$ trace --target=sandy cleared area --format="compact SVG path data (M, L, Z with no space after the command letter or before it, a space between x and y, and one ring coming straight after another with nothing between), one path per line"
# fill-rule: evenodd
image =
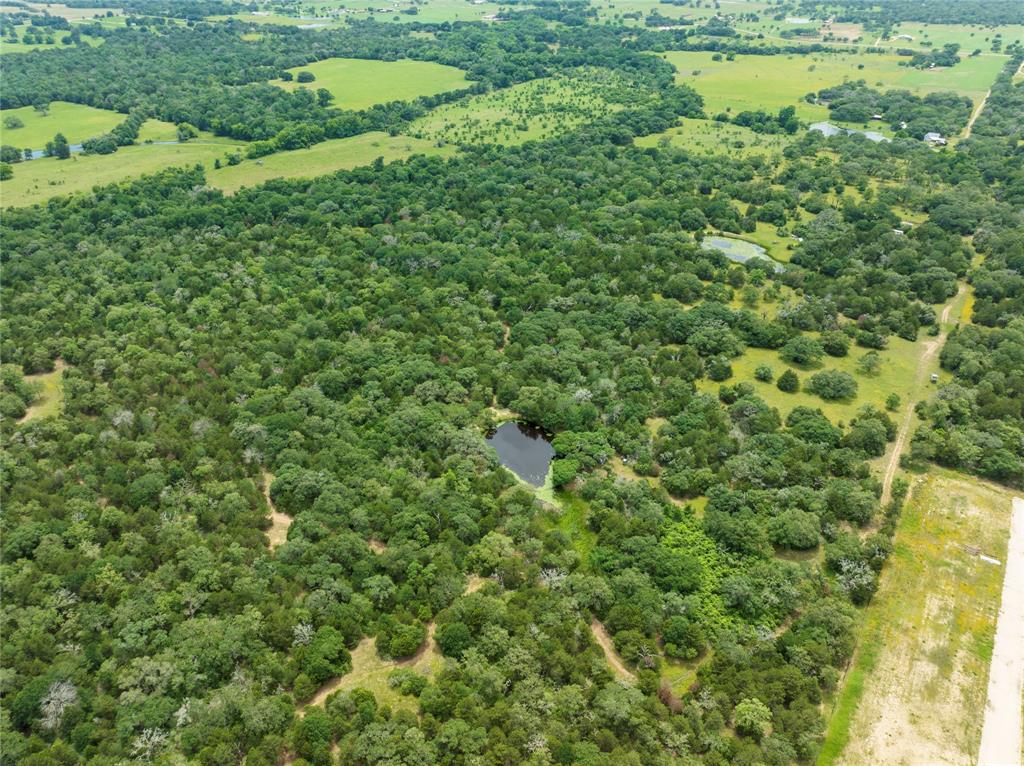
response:
M882 574L879 591L865 612L859 652L863 663L863 688L850 720L845 744L834 762L846 766L973 766L977 763L994 635L1004 574L1010 517L1010 495L1001 487L935 468L930 476L915 479L911 496L902 513L893 553Z
M270 487L274 477L271 473L263 472L263 492L270 511L271 521L271 527L266 532L271 551L282 544L287 540L288 530L293 520L290 516L277 511L270 496Z
M603 625L595 619L591 623L592 634L604 653L607 661L619 679L632 683L636 683L636 676L627 668L615 649L613 640Z
M1024 694L1024 499L1014 497L1012 504L1011 533L1008 548L1002 596L990 669L987 700L978 762L980 766L1019 766L1021 762L1022 738L1022 698Z

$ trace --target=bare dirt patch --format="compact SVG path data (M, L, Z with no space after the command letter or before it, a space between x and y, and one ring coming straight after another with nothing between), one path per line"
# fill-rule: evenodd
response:
M367 541L367 544L371 551L376 555L383 555L388 549L387 545L383 542L377 539L372 538Z
M1020 766L1022 746L1022 697L1024 693L1024 499L1018 497L1012 499L1012 518L1002 594L991 664L983 730L978 761L979 766Z
M271 526L267 531L269 546L272 550L284 543L287 539L288 530L293 521L292 517L277 511L270 496L270 486L274 479L273 475L268 472L263 471L263 493L268 506L270 508Z
M608 663L617 677L630 683L636 683L636 676L627 668L615 649L612 638L602 624L595 619L590 624L592 634L604 653Z
M894 553L883 572L880 590L866 611L853 675L863 675L863 689L843 733L830 728L828 739L845 738L845 745L835 762L857 766L872 764L975 764L981 737L981 722L1003 569L986 561L982 555L1005 561L1010 498L1002 488L939 469L914 483L912 496L904 510L896 536ZM858 666L869 655L872 659L867 667Z

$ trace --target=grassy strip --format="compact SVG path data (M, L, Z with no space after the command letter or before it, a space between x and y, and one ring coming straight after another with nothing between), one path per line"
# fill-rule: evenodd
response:
M874 669L882 642L882 637L877 612L870 612L868 623L864 626L858 648L834 705L833 711L826 734L816 762L818 766L830 766L836 762L848 743L854 714L858 708L864 692L866 679Z

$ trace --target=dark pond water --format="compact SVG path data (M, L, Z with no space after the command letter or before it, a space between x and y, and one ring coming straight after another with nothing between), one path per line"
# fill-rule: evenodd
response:
M502 464L524 481L536 487L543 486L550 463L555 454L549 440L543 432L526 425L509 420L500 426L485 441L495 449Z

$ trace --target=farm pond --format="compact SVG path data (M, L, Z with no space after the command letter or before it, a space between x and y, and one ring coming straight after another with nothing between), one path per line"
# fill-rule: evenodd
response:
M745 263L753 259L763 260L770 264L776 273L783 272L783 266L769 256L765 248L751 242L737 238L718 236L707 236L702 240L701 247L705 250L719 250L730 260L740 263Z
M539 429L514 421L508 421L499 426L493 433L486 437L487 444L495 449L502 464L525 482L535 487L540 487L544 485L548 470L555 453L547 435Z

